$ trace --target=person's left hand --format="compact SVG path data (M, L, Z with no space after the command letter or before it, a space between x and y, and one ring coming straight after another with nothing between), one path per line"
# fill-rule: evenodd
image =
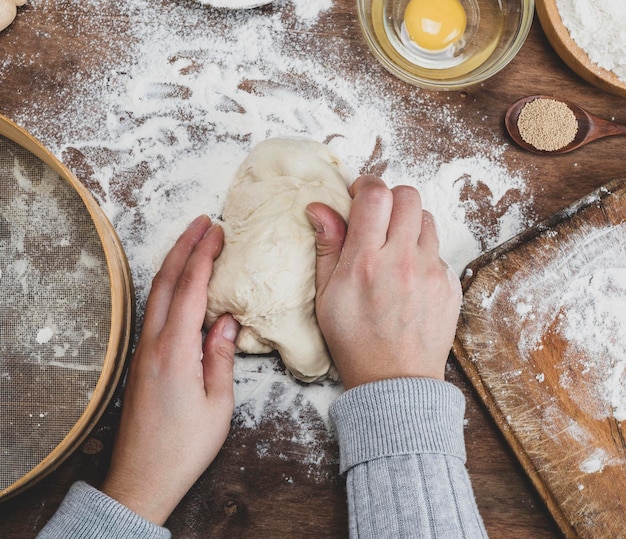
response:
M224 315L211 327L203 346L202 327L207 304L207 287L212 271L214 259L219 255L223 244L223 231L206 216L201 216L192 223L169 253L153 282L147 303L143 330L131 363L124 398L121 422L115 445L110 469L101 490L154 524L162 525L189 489L214 459L224 443L229 430L234 406L233 381L234 342L240 327L230 315Z

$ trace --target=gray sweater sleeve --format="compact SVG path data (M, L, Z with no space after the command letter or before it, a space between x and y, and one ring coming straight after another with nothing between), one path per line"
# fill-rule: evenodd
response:
M331 416L338 434L341 455L340 470L347 475L347 482L351 537L360 539L457 538L485 538L486 534L474 500L473 492L465 466L465 452L463 436L464 399L460 391L451 384L431 379L406 378L378 382L353 389L340 396L331 406ZM77 482L72 487L56 513L40 533L37 539L106 539L122 537L126 539L170 539L170 532L145 520L99 491L83 482Z
M469 477L465 465L465 450L463 433L464 397L456 387L446 382L424 378L404 378L376 382L349 390L332 403L330 413L338 435L340 450L340 471L346 474L351 538L368 539L453 538L486 538L487 534L477 508Z
M168 530L151 523L96 489L83 482L78 482L73 485L56 513L39 534L36 539L116 539L120 538L129 539L170 539L171 535Z

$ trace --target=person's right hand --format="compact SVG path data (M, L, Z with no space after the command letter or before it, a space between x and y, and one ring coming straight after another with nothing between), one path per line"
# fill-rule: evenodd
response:
M316 299L316 315L330 352L346 389L369 382L400 377L426 377L443 379L447 359L454 336L461 302L461 290L458 278L439 256L439 244L434 220L431 214L423 210L418 190L404 185L389 190L380 178L364 176L357 179L350 189L353 201L347 227L340 215L321 203L310 204L307 209L308 216L316 231L317 248Z

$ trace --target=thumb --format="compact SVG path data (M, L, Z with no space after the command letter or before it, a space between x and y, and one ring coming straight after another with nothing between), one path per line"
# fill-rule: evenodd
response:
M335 210L324 204L315 202L308 205L306 209L306 214L311 224L315 230L316 242L316 286L318 293L325 288L338 262L346 235L347 226L344 220Z
M234 357L236 348L235 343L240 327L238 322L229 314L223 314L210 328L204 344L203 366L204 382L207 395L232 398L233 390L233 377Z

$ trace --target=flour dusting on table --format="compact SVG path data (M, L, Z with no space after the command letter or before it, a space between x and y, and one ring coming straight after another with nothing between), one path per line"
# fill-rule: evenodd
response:
M133 271L140 317L153 275L176 238L198 213L219 217L224 196L235 171L252 146L272 136L305 137L327 143L355 173L379 173L390 185L411 184L421 189L425 207L435 215L441 237L442 255L459 273L475 257L525 228L533 220L524 173L508 169L503 157L506 146L458 121L456 106L429 101L428 93L416 89L403 98L393 89L405 84L392 78L373 59L363 44L332 36L322 25L357 24L356 16L336 15L331 0L276 1L266 7L250 10L215 9L193 2L176 3L129 0L118 5L129 25L102 29L99 46L115 48L121 31L129 45L118 56L105 55L94 73L77 73L64 115L52 118L42 105L15 119L49 146L91 190L119 233ZM252 429L264 418L281 411L296 417L303 408L313 408L327 424L327 406L341 389L329 383L304 388L288 377L273 358L238 358L236 365L237 422ZM68 0L67 9L98 11L97 0ZM402 128L402 118L416 118L415 130ZM0 63L0 76L9 63L20 59L9 56ZM31 0L32 10L45 9L44 0ZM436 133L424 127L435 119ZM299 435L307 440L306 423ZM93 25L105 26L95 16Z

